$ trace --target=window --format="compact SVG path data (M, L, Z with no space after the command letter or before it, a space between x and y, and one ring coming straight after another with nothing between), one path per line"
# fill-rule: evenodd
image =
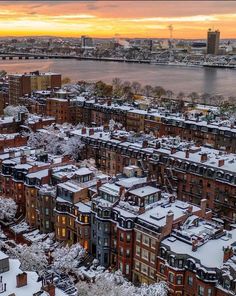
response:
M174 283L174 274L170 272L169 274L169 278L168 276L169 279L169 282L172 283Z
M65 237L66 235L66 229L64 228L62 228L62 236Z
M143 272L141 273L148 274L148 266L146 264L142 264L141 266L141 270Z
M123 271L123 263L121 261L119 264L119 269L122 273Z
M178 266L179 268L183 268L183 260L181 259L179 260L178 261Z
M146 260L150 259L149 258L149 252L147 250L143 249L142 250L142 258Z
M66 224L66 217L64 216L61 217L62 224Z
M211 288L208 288L207 292L207 296L212 296L213 294L213 292Z
M204 287L200 286L198 286L198 296L204 296Z
M151 278L155 278L155 270L151 268L150 269L150 276Z
M174 257L170 257L170 265L173 266L175 265L175 258Z
M183 282L183 278L180 274L178 277L177 275L176 282L177 280L177 285L181 285Z
M45 228L48 229L49 227L49 221L47 219L45 222Z
M88 223L88 216L84 216L84 223Z
M130 249L126 249L126 257L130 257Z
M126 275L129 275L130 266L127 264L126 263L125 271Z
M160 267L160 273L163 274L165 273L165 268L164 264L161 264Z
M122 233L120 233L120 241L124 241L124 234Z
M108 246L108 238L104 238L104 246Z
M155 249L156 247L156 243L154 239L151 239L151 248Z
M120 256L123 256L123 251L124 253L123 247L120 247Z
M142 241L144 245L150 246L149 245L149 237L148 237L145 235L143 235Z
M141 250L139 246L136 246L136 256L140 257Z
M155 254L154 253L150 253L150 259L151 263L155 264Z
M101 245L101 239L102 238L98 237L98 245Z
M126 241L129 242L131 241L131 236L132 235L128 234L126 236Z
M49 215L49 209L47 208L45 208L45 215Z
M141 233L137 232L136 235L136 240L139 242L141 242Z
M189 286L193 286L193 277L192 276L188 276L187 281L187 282Z
M136 259L135 261L135 269L138 270L140 269L140 264Z

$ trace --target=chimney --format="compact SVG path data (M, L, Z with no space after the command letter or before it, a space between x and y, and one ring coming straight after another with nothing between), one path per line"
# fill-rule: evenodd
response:
M90 130L89 128L89 133L90 137L92 135L94 135L94 129L92 128Z
M201 153L201 162L206 162L208 158L207 155L207 153L203 153L202 155Z
M145 209L144 205L143 205L139 207L139 209L138 213L141 214L145 213Z
M193 210L193 206L191 205L189 205L188 208L188 213L191 214Z
M201 206L201 217L204 218L205 218L206 213L207 199L201 199L200 208Z
M148 141L146 140L144 140L142 146L142 148L147 148L148 146Z
M19 288L27 285L27 273L23 272L23 273L17 275L16 278L16 287Z
M81 131L81 134L86 134L86 128L84 126Z
M228 248L223 248L223 253L224 251L223 257L223 261L224 263L230 259L234 254L233 248L231 247L226 247Z
M27 156L25 155L21 156L21 160L20 158L21 164L26 164L27 160Z
M119 197L122 199L124 199L125 195L125 187L124 186L120 186L119 191Z
M168 212L166 216L166 231L167 231L166 235L167 235L172 231L172 227L174 219L174 214L171 210L169 211Z
M97 179L97 182L96 187L98 193L100 186L101 188L102 183L103 182L99 179L98 181Z
M175 200L175 196L174 195L170 195L169 198L169 203L173 203Z
M224 164L224 159L219 159L218 163L218 167L222 167Z
M189 158L190 154L190 152L188 148L185 153L185 157L188 158Z
M176 152L176 148L175 147L171 147L171 154L175 154Z
M197 239L193 239L192 244L192 251L195 252L197 251L198 247L198 243Z
M49 294L49 296L54 296L56 295L55 290L55 285L52 283L47 283L44 287L43 285L43 290Z

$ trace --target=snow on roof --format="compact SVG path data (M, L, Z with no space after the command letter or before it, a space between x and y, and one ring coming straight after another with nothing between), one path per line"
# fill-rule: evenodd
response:
M154 188L156 187L148 186L143 186L145 187L138 188L130 191L131 194L141 197L143 197L154 194L161 191L159 190L161 189Z
M162 227L166 225L166 217L169 211L171 211L174 215L174 221L177 220L183 216L187 214L185 212L188 208L188 203L185 203L178 200L172 203L169 203L168 200L163 198L158 202L156 206L155 206L139 216L139 219L146 221L146 222L154 225L160 227ZM193 214L201 209L197 206L193 206Z
M68 182L58 184L58 187L60 187L74 193L82 190L83 189L77 182L69 180L70 181L66 181Z
M6 259L10 257L1 251L0 252L0 260Z
M177 240L173 242L169 240L168 239L168 238L162 241L163 244L169 246L172 251L177 254L187 254L194 258L200 260L202 265L206 267L213 268L221 268L223 264L223 247L227 247L231 245L236 242L236 229L229 232L232 234L232 238L228 238L225 242L224 237L208 241L197 249L196 252L192 251L192 245L180 240L177 237Z
M99 189L101 191L114 196L118 196L120 189L120 187L114 184L110 183L106 183L102 185Z
M76 175L82 176L85 175L91 174L92 172L89 168L83 167L76 170Z
M48 175L48 171L50 170L46 169L45 170L41 170L33 173L27 174L27 177L30 178L35 178L40 179L44 177L47 177Z
M133 186L139 184L144 183L148 180L147 179L146 177L142 178L135 177L131 177L129 178L125 178L121 179L117 182L115 183L120 186L124 186L125 188L129 188Z
M9 260L10 266L10 270L1 274L2 278L2 284L6 283L6 291L0 294L3 296L7 296L13 293L17 296L31 296L35 293L40 291L42 284L40 280L38 283L38 276L36 272L26 272L27 274L27 285L19 288L16 288L16 276L23 272L20 268L20 261L17 259L11 259ZM57 288L56 289L56 296L66 296L66 294L62 291Z
M79 202L74 205L78 208L78 210L84 213L90 213L91 211L91 206L82 202Z

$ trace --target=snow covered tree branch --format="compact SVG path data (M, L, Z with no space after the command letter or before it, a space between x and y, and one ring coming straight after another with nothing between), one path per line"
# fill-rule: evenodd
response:
M2 220L6 220L10 221L11 220L15 217L17 209L17 206L15 202L12 198L6 198L0 197L0 219Z
M140 287L136 287L130 282L125 279L120 271L112 272L107 271L99 273L97 276L94 283L89 283L85 281L81 281L77 284L78 292L79 296L104 296L102 295L111 296L127 296L125 295L134 296L166 296L168 292L168 288L166 283L162 282L149 285L144 285Z
M52 266L55 271L68 273L69 272L76 272L76 269L78 265L84 257L86 252L84 248L78 243L76 244L75 244L70 247L68 246L60 248L55 249L53 253L52 254L53 259L53 264Z

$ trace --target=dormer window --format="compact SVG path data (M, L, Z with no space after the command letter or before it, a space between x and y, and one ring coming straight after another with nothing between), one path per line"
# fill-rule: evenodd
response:
M171 266L175 266L175 259L172 255L170 258L170 264Z

